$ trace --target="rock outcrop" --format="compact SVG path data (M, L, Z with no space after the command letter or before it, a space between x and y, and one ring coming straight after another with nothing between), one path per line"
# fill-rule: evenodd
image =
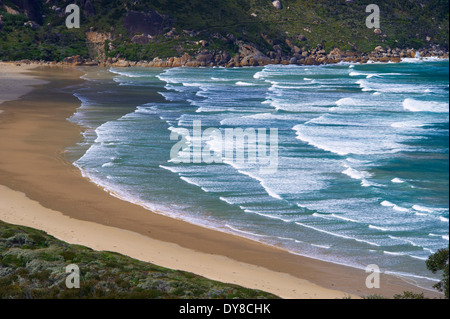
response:
M68 64L74 66L78 66L83 64L84 60L80 55L75 55L77 56L68 57L63 60L64 65L65 64Z
M241 42L239 44L239 52L241 60L240 61L240 66L262 66L271 63L271 59L264 54L260 51L254 45L250 44L245 44Z

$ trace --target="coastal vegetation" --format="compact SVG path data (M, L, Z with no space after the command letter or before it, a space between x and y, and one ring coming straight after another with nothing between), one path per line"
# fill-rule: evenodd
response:
M91 298L126 299L130 298L173 299L194 299L198 298L219 299L232 299L279 298L271 294L261 291L244 288L236 285L220 283L191 273L169 269L144 262L114 252L100 251L95 251L84 246L74 245L58 240L42 231L26 227L8 224L0 221L0 299L23 298L38 299L57 298L84 299ZM75 264L80 268L80 289L74 288L70 289L66 287L66 265Z
M65 25L67 1L51 0L43 2L10 0L0 0L0 60L28 60L62 61L65 57L78 56L100 61L117 58L130 61L151 60L155 58L181 57L186 53L192 56L210 54L217 60L230 60L240 52L239 47L242 43L249 44L267 57L279 62L285 57L301 56L318 48L329 54L334 49L364 53L371 52L378 46L403 49L410 48L418 49L431 47L448 50L448 0L421 0L377 1L381 11L381 28L376 30L365 27L366 15L365 7L374 1L331 0L317 1L293 0L281 0L281 6L275 7L270 0L213 0L209 1L155 0L125 0L103 1L83 0L73 1L81 7L81 21L79 29L67 29Z
M426 262L427 268L434 273L441 272L442 274L442 280L433 286L435 288L443 293L448 300L449 296L449 247L439 250L435 253L430 256Z

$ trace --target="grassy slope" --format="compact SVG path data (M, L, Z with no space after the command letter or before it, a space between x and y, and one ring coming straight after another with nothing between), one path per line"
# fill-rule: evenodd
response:
M23 16L13 16L0 9L4 22L3 29L0 33L0 59L16 59L23 58L51 60L61 60L67 56L78 54L87 57L84 32L92 27L101 32L112 32L120 38L115 42L116 48L113 52L108 52L110 56L120 55L131 60L150 59L156 56L163 57L180 55L184 52L194 53L201 47L195 44L196 40L207 40L210 44L210 49L224 49L231 53L237 52L237 47L221 37L233 33L237 39L256 44L264 53L274 48L261 37L261 33L265 33L277 44L281 44L285 52L290 51L284 42L287 38L300 47L312 48L321 43L328 52L335 47L367 52L379 45L402 48L407 47L421 48L433 43L448 47L448 0L391 0L376 1L381 10L381 28L386 37L381 37L365 26L366 13L365 8L373 0L364 0L347 3L343 0L326 0L316 1L294 0L282 0L283 10L276 10L269 0L193 0L189 1L179 0L101 0L93 1L96 11L96 16L88 18L82 16L81 29L67 30L64 25L65 14L58 15L51 8L52 4L64 9L68 2L55 0L48 5L43 5L42 14L46 15L41 28L33 29L22 24L29 19ZM168 15L175 20L174 26L180 35L179 39L168 39L162 36L148 45L135 45L130 42L131 35L123 28L123 17L127 10L146 11L151 9ZM199 36L191 38L183 34L182 30L200 30ZM299 34L304 34L308 40L303 42L296 39ZM427 36L432 37L430 42L425 41ZM3 0L4 4L8 4L8 0Z
M113 252L95 251L86 247L66 243L56 239L41 231L25 227L12 225L0 221L0 298L173 298L278 298L268 293L244 288L234 285L217 282L186 272L172 270L136 260ZM80 289L68 289L65 285L66 276L65 267L70 264L78 264L81 274Z

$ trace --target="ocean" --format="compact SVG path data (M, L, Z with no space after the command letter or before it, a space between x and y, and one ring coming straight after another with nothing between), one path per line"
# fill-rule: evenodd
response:
M372 264L377 265L382 272L402 276L422 287L429 288L441 277L426 270L425 261L429 255L449 245L449 61L406 59L403 63L341 64L316 66L279 65L245 68L137 68L85 69L84 82L74 94L82 103L70 120L85 128L83 142L68 148L69 158L86 176L115 196L163 214L286 249L292 253L363 269ZM214 138L195 142L194 123L201 123L202 129L213 128L219 133L229 129L277 130L276 170L269 173L262 171L259 163L236 161L220 151L221 143ZM181 137L184 147L176 154L181 158L195 152L195 144L207 145L220 161L209 163L203 161L175 162L170 152ZM182 135L176 141L169 136L178 132Z

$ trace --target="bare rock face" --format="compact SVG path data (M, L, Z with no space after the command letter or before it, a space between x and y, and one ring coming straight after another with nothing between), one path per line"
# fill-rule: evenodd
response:
M270 63L270 58L265 55L254 46L250 44L239 43L239 51L241 59L240 64L242 66L261 66L266 65Z
M282 9L282 5L280 1L278 0L276 0L272 2L272 5L277 9Z
M296 54L301 53L302 51L300 48L294 45L292 49L292 52Z
M130 65L130 63L128 61L124 60L120 60L112 64L113 67L129 67Z
M161 34L165 31L164 30L172 25L172 21L169 16L159 14L156 10L152 10L146 13L134 11L130 11L125 15L124 20L124 26L130 34L134 34L139 33L153 36Z
M189 54L185 53L184 54L182 57L175 57L172 62L172 67L177 67L185 65L187 62L191 60L191 58Z
M213 61L213 54L207 50L203 50L197 55L196 62L197 62L201 65L199 66L206 66L210 65Z
M79 55L75 55L77 56L67 57L63 59L63 63L75 66L82 65L84 61L84 59Z
M240 62L240 66L258 66L259 64L257 60L252 56L245 56Z
M218 65L225 65L229 62L231 58L227 51L220 51L219 53L215 55L215 64Z
M327 56L329 60L335 60L337 61L342 59L344 55L344 54L339 48L335 48Z

